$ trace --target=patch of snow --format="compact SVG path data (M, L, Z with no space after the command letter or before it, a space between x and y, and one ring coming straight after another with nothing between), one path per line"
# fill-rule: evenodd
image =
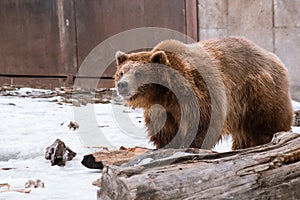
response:
M17 93L18 91L18 94L22 95L26 95L27 93L36 94L49 94L53 92L51 90L39 89L28 88L24 87L25 88L21 88L16 91Z
M0 183L8 183L11 185L10 189L24 189L25 183L29 180L39 179L45 183L45 188L31 188L31 193L27 194L12 192L8 192L0 193L0 199L7 199L11 200L28 199L32 200L45 199L84 199L88 200L96 198L96 190L98 189L91 184L96 178L100 177L100 171L96 171L90 170L81 165L82 157L89 152L83 146L77 131L70 131L67 126L69 122L74 119L72 106L66 105L59 105L44 101L46 99L37 99L13 97L6 97L0 96L0 102L1 108L0 117L2 126L0 128L1 139L0 152L0 168L16 168L9 170L0 170ZM50 161L45 160L44 156L46 147L51 145L57 138L62 139L66 145L76 152L77 156L71 161L67 162L65 167L51 166ZM31 91L28 89L21 92ZM0 190L6 190L5 187Z
M300 135L300 127L292 127L292 131L296 133L299 133Z
M296 101L292 100L292 103L294 110L300 110L300 103Z
M0 96L0 104L1 108L0 117L2 126L0 126L1 141L0 150L0 168L16 168L9 170L0 170L0 183L9 183L12 189L24 189L25 183L29 180L34 180L39 179L45 183L45 188L31 188L31 193L27 194L12 192L8 192L0 193L0 199L8 199L12 200L27 199L33 200L48 199L75 199L85 200L96 199L96 192L98 187L92 186L92 182L101 176L100 171L85 168L81 163L83 156L94 151L94 148L85 148L91 145L100 146L109 146L110 143L116 149L122 146L130 147L139 146L143 146L153 148L146 136L141 110L132 110L127 107L121 105L105 104L88 104L87 106L75 107L65 104L61 105L51 102L52 98L23 98L15 96ZM71 149L77 153L76 157L72 161L68 161L65 167L51 166L50 161L44 158L46 147L50 146L57 138L61 139ZM51 91L26 88L21 89L13 92L21 96L29 93L37 95L51 93ZM85 109L92 109L93 118L96 120L96 127L88 127L90 118L84 116ZM77 121L78 116L83 118L79 124L79 128L75 131L69 130L68 125L70 121ZM127 117L126 126L122 126L122 119L126 120ZM108 143L98 140L102 136ZM0 191L7 189L4 186ZM142 129L140 134L135 134Z
M213 149L213 151L222 152L227 152L232 150L232 137L230 136L224 136L221 141L219 141Z

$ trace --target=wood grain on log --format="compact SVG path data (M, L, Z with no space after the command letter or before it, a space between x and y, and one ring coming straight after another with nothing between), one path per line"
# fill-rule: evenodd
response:
M148 152L135 158L122 166L117 166L111 165L104 168L101 180L101 188L98 199L149 199L199 199L300 199L300 135L295 133L286 132L276 133L271 143L251 148L222 153L218 153L211 151L192 149L164 149Z
M86 167L88 168L95 169L103 169L104 166L109 165L116 165L118 166L129 161L129 160L138 155L140 155L148 151L149 151L149 149L140 147L126 148L122 146L119 150L110 150L107 148L102 148L101 151L96 152L92 154L85 155L81 163Z

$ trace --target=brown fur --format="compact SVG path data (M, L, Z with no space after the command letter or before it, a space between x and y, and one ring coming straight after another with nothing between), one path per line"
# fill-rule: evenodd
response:
M289 83L286 69L275 55L242 38L232 37L222 39L204 41L196 44L187 45L174 40L163 41L150 51L127 54L119 52L116 55L118 67L115 77L115 82L129 106L143 108L146 125L150 139L159 149L166 146L175 148L184 147L212 148L220 137L220 133L233 135L233 149L245 148L269 142L274 133L281 131L290 131L293 115L289 90ZM159 66L163 64L173 72L164 70ZM174 91L180 91L182 98L178 99ZM146 81L154 82L159 84L150 84ZM186 114L182 109L188 110ZM196 134L190 134L195 130ZM158 106L156 104L161 105L164 109Z

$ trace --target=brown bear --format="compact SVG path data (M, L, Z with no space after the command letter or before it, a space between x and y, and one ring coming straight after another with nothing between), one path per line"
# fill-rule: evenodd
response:
M128 105L134 108L143 108L146 127L151 140L157 148L170 147L174 148L193 147L210 149L225 135L230 134L233 139L232 149L238 149L250 147L270 142L274 133L281 131L287 131L291 129L293 114L289 90L289 82L286 69L279 59L272 53L241 37L230 37L219 39L203 41L192 44L187 44L174 40L162 41L150 51L144 51L127 54L120 51L116 53L117 69L115 76L115 83L119 93L123 96Z

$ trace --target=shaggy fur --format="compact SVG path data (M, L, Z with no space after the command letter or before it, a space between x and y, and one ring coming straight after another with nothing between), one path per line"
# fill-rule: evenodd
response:
M289 90L289 83L286 69L276 56L245 39L236 37L230 37L221 39L204 41L189 45L173 40L167 40L160 43L150 51L127 54L117 51L116 58L118 66L115 76L115 82L120 94L124 97L128 105L134 108L143 108L146 125L150 139L158 148L167 147L173 147L177 148L186 147L211 148L215 145L222 135L231 134L233 139L233 149L250 147L270 142L274 133L281 131L289 131L292 123L293 114Z

